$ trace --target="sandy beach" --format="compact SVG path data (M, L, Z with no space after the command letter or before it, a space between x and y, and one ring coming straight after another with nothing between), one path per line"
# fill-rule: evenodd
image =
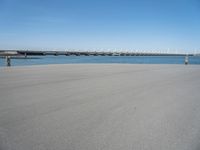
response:
M67 65L49 65L0 68L0 150L200 150L200 65L152 65L106 64L69 64Z

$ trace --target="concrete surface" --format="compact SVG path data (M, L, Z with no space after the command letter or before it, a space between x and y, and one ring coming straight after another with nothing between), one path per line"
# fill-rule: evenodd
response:
M88 65L80 64L78 65L56 65L20 67L0 68L0 150L200 150L200 66L168 65L134 65L116 64Z

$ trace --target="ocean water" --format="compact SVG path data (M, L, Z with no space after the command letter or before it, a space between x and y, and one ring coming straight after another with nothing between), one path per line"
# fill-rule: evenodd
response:
M184 64L184 59L186 59L182 56L35 56L33 57L29 55L27 59L17 58L16 60L15 58L11 59L11 65L14 66L18 66L35 65L54 64L65 64L84 63L113 63L132 64ZM189 57L189 64L200 64L200 57L198 56L193 56ZM1 58L0 59L0 67L5 66L5 59Z

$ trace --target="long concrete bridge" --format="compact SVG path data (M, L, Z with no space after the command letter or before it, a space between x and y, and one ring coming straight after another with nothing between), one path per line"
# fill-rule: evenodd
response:
M71 56L184 56L189 55L187 56L192 56L195 54L189 54L177 53L173 53L159 52L161 53L155 52L117 52L99 51L42 51L24 50L0 50L0 56L39 56L52 55L56 56L60 55Z

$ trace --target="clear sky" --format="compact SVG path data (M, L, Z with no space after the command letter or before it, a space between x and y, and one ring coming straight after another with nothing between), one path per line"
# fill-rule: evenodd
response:
M69 48L80 49L99 49L152 50L193 50L200 50L200 0L0 0L0 49L34 49L38 50L42 49L47 50L64 50Z

